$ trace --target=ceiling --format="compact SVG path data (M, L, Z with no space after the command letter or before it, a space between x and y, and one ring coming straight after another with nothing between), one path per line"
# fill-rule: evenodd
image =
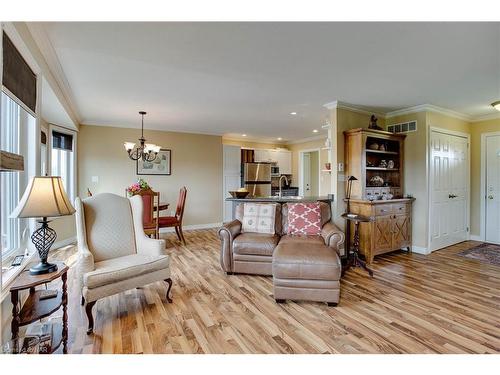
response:
M45 33L58 61L82 124L140 127L139 109L147 111L145 128L222 135L238 137L245 133L251 138L295 140L314 136L313 129L320 129L327 114L326 103L338 100L381 113L428 103L475 117L495 113L490 103L500 98L500 23L131 23L64 23L37 24Z

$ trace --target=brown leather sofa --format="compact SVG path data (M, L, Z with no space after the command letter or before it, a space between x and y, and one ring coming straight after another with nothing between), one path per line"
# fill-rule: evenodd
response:
M321 202L321 218L322 230L320 236L290 236L286 234L288 229L287 212L287 204L276 204L276 213L275 234L245 233L241 232L243 212L243 204L237 205L235 212L235 220L222 226L218 232L221 242L221 252L220 261L222 269L229 274L236 273L267 275L273 275L274 297L279 302L288 299L301 299L326 302L334 304L338 302L339 294L339 283L341 271L340 257L343 253L344 235L336 225L331 222L331 212L328 203Z

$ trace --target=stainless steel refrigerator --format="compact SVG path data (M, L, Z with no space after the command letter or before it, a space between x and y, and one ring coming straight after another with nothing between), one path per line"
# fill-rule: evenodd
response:
M243 163L243 184L245 188L249 191L249 195L258 197L269 196L271 195L271 163Z

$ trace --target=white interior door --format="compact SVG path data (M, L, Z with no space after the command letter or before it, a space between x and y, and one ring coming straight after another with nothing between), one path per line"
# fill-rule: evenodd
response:
M496 243L500 243L500 136L488 136L486 139L486 229L485 238L486 242Z
M431 135L430 160L430 193L431 209L430 216L430 250L432 251L467 240L469 215L468 203L469 197L468 185L469 171L468 148L468 138L432 131Z
M307 197L311 195L311 183L310 154L308 153L304 153L302 163L303 161L303 177L302 179L303 195Z
M223 148L223 221L228 222L232 220L232 202L226 202L226 198L230 197L229 191L234 191L241 187L241 149L237 146L224 145Z

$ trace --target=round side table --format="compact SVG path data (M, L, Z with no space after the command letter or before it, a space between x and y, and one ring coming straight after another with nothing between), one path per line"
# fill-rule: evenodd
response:
M345 266L342 271L342 275L343 274L352 267L360 267L364 269L373 277L373 271L368 267L364 261L360 259L359 254L359 224L363 222L369 222L373 220L368 217L360 215L344 213L340 216L346 220L347 220L347 225L350 225L350 221L354 223L354 232L352 248L350 245L350 238L347 239L348 247L347 245L348 251L347 261Z

